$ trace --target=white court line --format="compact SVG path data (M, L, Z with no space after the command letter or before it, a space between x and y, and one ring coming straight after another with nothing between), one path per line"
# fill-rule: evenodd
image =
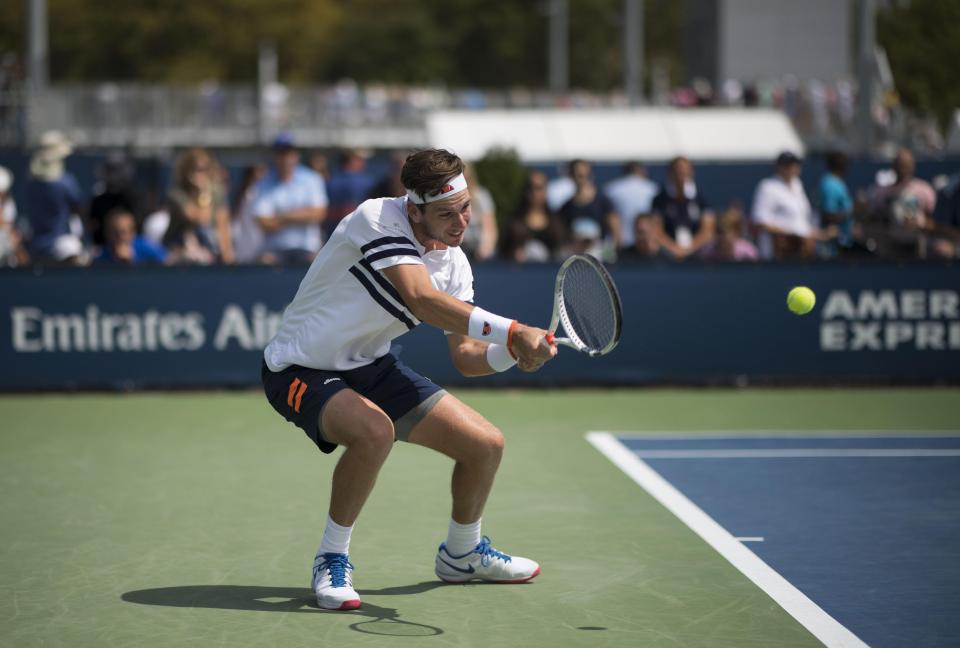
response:
M838 622L752 552L609 433L589 432L585 437L593 446L696 533L735 567L765 592L785 610L829 648L866 648L867 644Z
M904 439L929 439L960 438L960 430L813 430L755 429L753 430L707 430L694 434L677 434L666 431L620 431L604 430L595 432L610 434L622 439L651 440L679 440L757 438L796 439L811 440L853 438Z
M960 457L960 449L924 449L914 448L892 449L874 448L852 449L843 448L827 449L732 449L660 450L637 449L633 451L639 456L646 459L701 459L724 458L792 458L897 457Z
M742 542L764 542L766 538L762 537L735 537L735 540Z

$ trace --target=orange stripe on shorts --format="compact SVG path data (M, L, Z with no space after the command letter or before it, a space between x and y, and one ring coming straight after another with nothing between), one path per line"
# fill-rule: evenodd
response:
M294 398L296 390L298 386L301 382L299 378L295 378L291 383L288 393L288 398L287 402L289 407L294 407Z
M300 410L302 397L308 386L307 383L303 382L296 396L295 401L294 410L296 413L300 413Z

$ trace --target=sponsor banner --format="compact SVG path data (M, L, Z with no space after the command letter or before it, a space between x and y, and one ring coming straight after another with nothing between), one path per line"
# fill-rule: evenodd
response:
M610 355L592 360L566 348L540 372L528 375L517 370L478 379L463 379L452 369L443 333L425 324L396 340L407 363L442 384L588 384L804 382L960 382L960 270L950 266L927 264L816 265L624 266L612 268L624 302L625 324L621 344ZM0 288L0 390L258 385L261 353L278 326L285 305L295 293L305 268L213 268L93 269L3 272ZM555 265L519 266L494 264L475 267L477 300L486 310L545 326L551 313ZM819 300L813 312L802 317L789 314L784 299L793 285L809 285Z

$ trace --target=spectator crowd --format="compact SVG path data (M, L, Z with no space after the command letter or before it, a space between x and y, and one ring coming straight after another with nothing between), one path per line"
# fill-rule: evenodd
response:
M555 261L573 253L589 253L608 262L740 261L864 257L899 259L957 257L960 240L960 174L929 181L916 176L913 153L901 148L888 171L878 174L872 186L850 188L847 179L847 158L836 152L826 157L826 172L815 187L805 186L801 180L802 158L785 151L772 161L771 176L759 180L752 197L727 205L715 205L698 187L694 163L682 157L671 160L663 184L651 180L643 163L630 162L618 178L600 186L588 160L571 160L565 174L551 180L540 170L529 170L517 205L497 205L473 166L467 165L473 214L463 246L475 261L498 259L521 263ZM367 170L368 151L345 150L332 171L322 154L304 158L293 137L283 132L274 139L268 160L246 167L234 182L212 154L200 147L184 151L174 161L169 191L157 209L149 209L136 181L134 163L123 153L108 154L102 162L89 201L65 163L74 147L60 132L46 132L32 156L20 206L12 199L13 174L0 166L0 266L49 265L262 263L276 265L309 263L342 219L369 197L404 195L398 178L404 156L394 155L385 176L377 178Z

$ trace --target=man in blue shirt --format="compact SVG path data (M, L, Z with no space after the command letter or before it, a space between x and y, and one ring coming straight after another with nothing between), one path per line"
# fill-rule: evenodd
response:
M310 263L321 247L321 233L320 224L326 216L328 200L323 180L317 173L300 165L300 154L291 135L282 132L273 142L273 168L257 187L257 198L253 207L253 213L259 226L265 234L263 262L285 264Z
M831 152L826 157L827 173L821 178L819 186L821 224L822 228L836 227L838 232L836 243L842 252L853 247L853 200L845 181L848 161L847 156L840 152Z

